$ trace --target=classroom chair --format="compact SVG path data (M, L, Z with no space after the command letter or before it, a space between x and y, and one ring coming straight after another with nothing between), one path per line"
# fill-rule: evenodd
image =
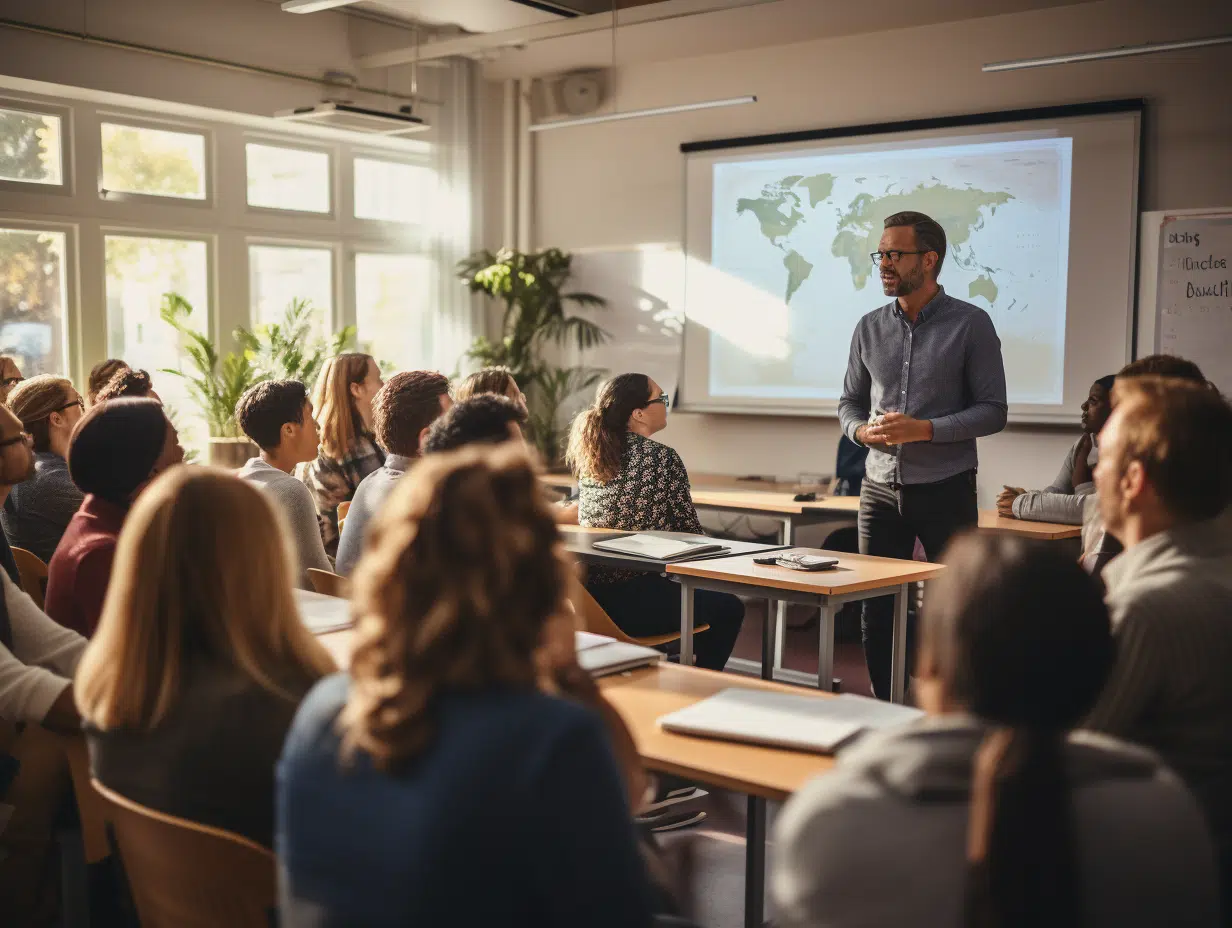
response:
M620 641L637 644L648 647L657 647L679 640L680 636L678 632L668 634L636 638L628 635L614 622L602 607L580 583L573 586L571 597L575 612L581 619L582 630L610 637ZM709 624L695 625L694 634L699 634L709 629Z
M44 600L48 574L48 567L44 562L31 552L25 549L17 547L11 548L18 571L22 588L42 611L44 607Z
M351 505L351 501L344 501L338 505L337 512L337 527L340 535L345 521Z
M127 799L92 779L91 785L105 800L112 833L142 928L268 928L277 904L275 857L271 851L238 835L160 813Z
M347 578L332 572L310 567L307 572L314 591L320 594L345 599L349 599L349 582Z

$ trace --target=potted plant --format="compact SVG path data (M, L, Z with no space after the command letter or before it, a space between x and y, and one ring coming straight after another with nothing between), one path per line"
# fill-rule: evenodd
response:
M606 341L607 333L592 320L567 313L567 305L606 308L606 300L592 293L564 290L571 276L572 256L554 248L530 254L504 248L496 254L484 249L459 262L456 273L471 292L484 294L504 304L500 339L494 342L482 336L476 338L465 357L484 366L507 366L528 400L528 437L550 465L558 464L563 454L563 428L559 420L560 407L570 396L595 384L605 371L580 365L563 368L545 359L545 351L553 346L560 349L571 343L582 351Z
M312 336L312 316L314 309L308 300L294 299L287 306L281 322L257 325L251 330L242 326L236 329L234 335L242 350L252 358L257 368L273 379L299 380L311 390L321 369L327 359L355 347L356 326L352 325L326 339Z
M160 313L162 320L173 327L180 335L192 369L189 373L176 368L163 368L162 372L183 378L206 420L209 433L208 462L217 466L239 468L256 452L255 446L241 434L234 418L236 404L245 391L269 376L256 368L248 351L221 353L207 336L189 327L188 322L193 310L191 304L178 293L166 293L163 298Z

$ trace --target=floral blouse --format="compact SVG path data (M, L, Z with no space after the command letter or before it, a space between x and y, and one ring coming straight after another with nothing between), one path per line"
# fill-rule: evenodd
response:
M678 453L667 445L628 431L619 474L604 484L583 476L579 481L579 525L631 531L668 531L704 534L691 497L688 473ZM595 568L590 571L591 582L611 582L637 576L636 572L605 568Z
M361 433L349 454L339 460L320 453L316 460L307 464L302 473L302 479L312 493L326 551L332 556L336 553L339 536L337 510L339 504L352 499L358 485L364 478L384 464L385 454L370 433Z

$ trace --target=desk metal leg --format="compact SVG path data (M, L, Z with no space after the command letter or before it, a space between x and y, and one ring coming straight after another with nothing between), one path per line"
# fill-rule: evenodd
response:
M773 671L769 674L763 671L763 679L774 679L774 672L782 669L783 645L786 630L787 602L780 601L768 601L767 616L767 623L771 620L770 606L771 602L775 605L774 618L774 629L773 640L774 644ZM779 539L780 545L795 546L795 525L790 515L783 516Z
M835 607L827 600L823 600L819 613L818 687L825 692L832 692L834 675L833 671L834 663L835 631Z
M908 600L910 592L910 584L901 584L896 590L894 597L894 616L891 667L890 701L896 703L905 702Z
M749 795L747 802L745 889L745 928L763 928L765 914L766 800Z
M694 601L694 590L692 585L686 578L681 578L680 582L681 596L681 617L680 662L682 666L692 666L693 662Z

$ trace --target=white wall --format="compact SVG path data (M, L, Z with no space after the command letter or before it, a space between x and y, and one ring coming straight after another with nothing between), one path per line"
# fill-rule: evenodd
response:
M1232 112L1225 95L1232 82L1232 57L1227 46L1157 56L999 74L981 74L983 62L1232 32L1232 5L1185 0L1165 4L1143 0L1108 0L1095 3L687 59L637 64L618 70L616 88L620 109L753 93L759 96L757 105L553 131L535 136L535 241L568 249L681 241L683 233L683 166L679 143L710 138L1132 96L1147 96L1145 187L1141 192L1141 209L1201 207L1232 202ZM789 475L832 470L838 431L835 420L676 414L663 438L676 446L692 469L728 473ZM981 503L988 507L1001 483L1040 487L1050 481L1074 435L1068 431L1019 427L981 442Z

